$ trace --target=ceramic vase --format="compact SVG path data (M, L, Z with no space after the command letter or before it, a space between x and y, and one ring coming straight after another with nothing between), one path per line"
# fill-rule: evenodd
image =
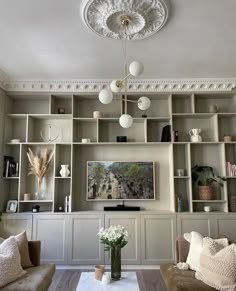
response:
M68 177L70 175L70 171L68 167L70 166L67 164L62 164L61 167L61 169L59 173L60 173L61 177Z

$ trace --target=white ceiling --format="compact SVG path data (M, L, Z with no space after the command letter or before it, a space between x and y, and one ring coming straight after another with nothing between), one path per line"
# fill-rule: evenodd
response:
M84 25L80 16L80 0L0 0L0 69L14 79L92 79L117 78L123 75L123 57L120 41L105 39L89 31ZM170 7L168 21L161 31L146 40L127 43L129 61L136 59L144 62L145 70L141 78L236 78L236 19L235 15L236 7L236 0L167 0Z

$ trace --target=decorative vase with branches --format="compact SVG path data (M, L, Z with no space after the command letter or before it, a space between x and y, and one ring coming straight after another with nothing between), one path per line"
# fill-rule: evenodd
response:
M45 176L50 164L54 154L54 152L49 150L50 149L45 149L44 153L42 155L41 149L37 150L36 154L34 154L32 150L28 148L27 156L30 164L29 167L29 171L28 175L34 175L37 179L37 189L35 194L35 198L36 200L40 199L40 195L43 178Z

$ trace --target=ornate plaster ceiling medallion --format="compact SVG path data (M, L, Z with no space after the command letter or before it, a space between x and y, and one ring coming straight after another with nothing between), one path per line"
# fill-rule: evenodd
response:
M84 22L88 27L90 29L101 36L114 39L118 39L139 40L150 36L162 28L167 19L168 13L164 0L112 0L84 0L81 5L81 12ZM128 17L128 25L121 24L123 17Z

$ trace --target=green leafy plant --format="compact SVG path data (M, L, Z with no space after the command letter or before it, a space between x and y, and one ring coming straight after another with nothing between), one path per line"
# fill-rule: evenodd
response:
M194 185L201 186L211 186L214 184L216 184L220 186L221 187L223 187L223 181L226 181L226 178L215 174L213 168L209 166L203 166L195 165L192 169L192 181Z

